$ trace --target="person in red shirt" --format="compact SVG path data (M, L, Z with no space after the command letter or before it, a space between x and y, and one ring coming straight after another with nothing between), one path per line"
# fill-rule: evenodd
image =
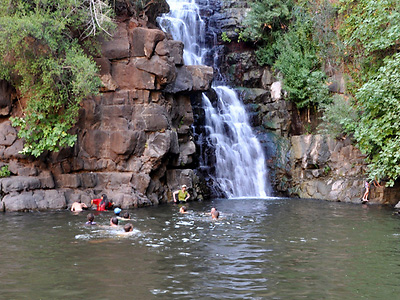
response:
M109 201L106 195L104 194L103 194L100 199L95 199L91 200L91 204L93 205L94 203L97 207L97 211L105 211L112 208L113 204L114 203L109 202Z

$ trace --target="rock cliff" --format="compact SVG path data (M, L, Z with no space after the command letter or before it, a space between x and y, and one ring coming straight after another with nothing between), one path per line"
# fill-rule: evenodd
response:
M324 199L332 201L341 201L359 203L364 193L364 182L366 178L366 168L365 157L351 144L350 140L336 140L316 134L311 135L307 132L315 132L319 121L318 112L313 111L301 112L291 103L285 100L286 95L280 82L268 67L260 67L256 62L254 50L251 45L238 40L239 32L243 27L243 20L249 10L249 3L242 1L199 1L202 7L210 34L209 43L214 43L217 36L217 44L209 58L209 63L217 63L221 76L233 85L246 105L254 129L265 150L272 184L277 194ZM370 202L375 203L395 205L398 200L396 196L399 192L398 188L388 188L371 185ZM329 91L342 95L346 92L346 88L343 71L330 69L325 71L329 77ZM222 32L230 41L222 41Z
M124 208L158 204L171 198L171 191L183 184L188 185L194 197L200 197L198 186L200 182L194 171L196 164L196 146L193 141L191 127L194 118L189 96L209 89L213 75L213 68L204 66L184 66L182 57L183 47L181 42L172 40L161 30L150 28L133 18L126 18L118 22L118 26L112 40L102 42L102 56L94 58L101 71L99 75L103 85L98 96L86 99L82 103L78 122L74 129L78 137L75 147L55 153L43 155L37 160L17 153L22 149L23 141L17 138L17 130L11 126L9 119L19 109L15 94L6 82L1 82L0 97L0 166L7 165L11 173L10 177L0 179L1 202L0 210L8 211L56 209L65 208L75 201L81 201L87 204L93 199L104 193L113 201Z

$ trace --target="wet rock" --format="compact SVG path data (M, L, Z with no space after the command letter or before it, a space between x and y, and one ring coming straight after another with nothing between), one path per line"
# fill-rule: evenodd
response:
M17 194L10 194L5 196L2 201L4 206L4 210L7 212L25 211L30 210L34 210L38 208L38 207L32 192L23 192L25 193Z
M63 209L67 207L67 204L65 196L63 192L58 190L41 190L33 192L33 197L35 200L37 207L38 210L59 209Z
M175 81L165 87L165 91L171 93L185 92L194 91L204 91L210 88L213 77L213 68L206 66L183 66L177 69L177 76Z

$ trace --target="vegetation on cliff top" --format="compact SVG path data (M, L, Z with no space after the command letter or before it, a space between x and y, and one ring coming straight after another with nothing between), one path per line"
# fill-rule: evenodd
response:
M81 100L88 95L97 93L100 81L97 75L98 71L95 63L89 54L96 50L96 36L106 34L112 29L113 25L110 15L112 11L107 4L99 0L32 0L28 1L20 0L11 1L0 0L0 78L9 81L17 90L20 103L26 103L23 108L23 115L13 119L13 126L21 126L18 135L25 140L23 154L38 156L45 151L58 151L61 147L72 146L77 138L68 131L75 124Z
M267 64L273 67L277 73L282 75L284 89L288 91L288 98L301 108L317 105L324 108L325 113L323 118L325 128L337 136L345 134L353 136L358 147L368 156L370 179L387 180L390 186L400 177L400 57L399 51L400 35L400 15L398 0L341 0L333 2L325 0L313 1L276 1L256 0L252 5L245 24L250 27L243 32L248 41L253 41L257 48L258 61L261 65ZM327 90L327 78L325 71L332 74L339 69L344 70L348 75L348 92L344 98L335 97L333 102Z

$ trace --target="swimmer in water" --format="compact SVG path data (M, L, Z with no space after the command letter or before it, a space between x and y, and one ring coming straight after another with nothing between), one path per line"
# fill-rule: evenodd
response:
M93 213L89 213L87 216L87 220L89 220L84 224L89 225L97 225L96 221L95 223L94 221L94 217Z
M179 212L182 213L187 213L187 209L186 206L182 206L182 208L181 206Z
M133 225L131 223L127 223L124 227L124 231L127 233L128 232L132 232L133 230Z
M118 207L117 206L114 210L115 215L118 217L120 215L121 211L122 210Z
M73 212L80 212L84 209L87 209L87 205L85 203L75 202L71 205L70 211L71 210Z
M110 220L110 226L113 227L117 227L118 225L118 218L116 217L112 217Z
M214 219L214 220L219 218L219 212L216 210L211 213L212 219Z
M126 221L130 220L130 214L128 212L124 212L122 217L119 217L118 215L118 220L122 221Z
M218 210L214 207L212 207L210 211L210 212L205 213L205 215L212 215L213 211L214 212Z

